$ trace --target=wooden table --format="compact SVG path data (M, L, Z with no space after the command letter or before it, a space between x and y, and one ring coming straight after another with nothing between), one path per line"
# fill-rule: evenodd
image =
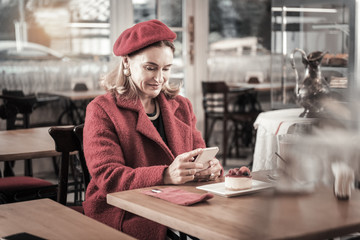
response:
M269 82L259 83L255 83L237 82L227 82L227 84L231 89L242 88L252 88L258 92L268 92L272 90L273 89L281 89L281 83L277 82L273 83ZM291 83L288 83L286 87L287 90L291 90L295 88L295 84Z
M49 199L42 199L37 200L0 205L0 237L3 237L17 233L24 232L38 236L47 239L57 239L61 240L66 239L124 239L135 239L104 224L92 219L58 203Z
M302 195L280 195L271 190L267 190L253 194L228 198L215 195L213 199L190 206L182 206L139 193L143 189L138 189L114 193L107 195L107 202L112 205L196 237L202 239L283 239L287 238L304 239L322 239L331 238L355 232L360 230L360 192L355 189L349 201L340 201L335 198L331 188L321 187L315 193ZM192 183L179 186L171 186L191 192L205 193L203 191L195 189L195 185L201 185L205 183ZM265 180L267 171L253 173L254 179ZM155 186L160 189L168 186Z
M55 151L55 145L53 140L48 132L49 127L41 127L39 128L33 128L12 130L0 131L0 161L7 161L28 159L49 157L58 156L61 154Z
M58 119L58 125L69 124L78 125L84 123L85 112L87 104L93 99L98 96L107 93L103 90L87 90L85 91L59 91L51 92L51 94L61 97L65 100L66 105L64 111L60 115Z
M92 99L98 96L107 93L103 90L88 90L86 91L57 91L51 92L52 95L56 95L62 97L68 98L72 100L73 101L81 100L85 100Z

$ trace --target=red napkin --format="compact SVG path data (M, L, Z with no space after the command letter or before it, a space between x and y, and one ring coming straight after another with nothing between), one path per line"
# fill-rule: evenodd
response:
M214 197L214 195L209 193L201 194L189 192L185 191L185 190L173 188L172 187L168 187L166 188L150 190L146 190L142 191L142 193L168 201L177 204L187 206L192 205L199 202L205 201Z

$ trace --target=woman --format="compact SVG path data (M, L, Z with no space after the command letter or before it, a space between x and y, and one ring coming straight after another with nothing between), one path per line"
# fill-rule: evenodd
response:
M178 95L179 88L171 88L168 81L173 60L174 50L173 40L177 37L166 25L156 19L137 24L123 32L114 44L114 54L121 57L121 62L119 68L111 73L103 79L102 84L109 92L104 95L98 97L89 104L87 108L84 132L84 150L87 163L92 178L86 193L86 200L83 204L86 215L140 239L164 239L166 235L166 227L107 204L105 199L108 193L165 184L182 184L189 181L219 177L223 169L217 159L211 159L209 168L200 172L196 171L203 168L203 164L193 162L194 157L200 153L205 145L200 132L195 128L196 120L190 100Z

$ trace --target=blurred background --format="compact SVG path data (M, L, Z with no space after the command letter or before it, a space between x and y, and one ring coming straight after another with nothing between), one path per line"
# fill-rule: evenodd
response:
M201 129L203 116L201 102L201 91L200 82L208 80L221 80L234 82L245 81L250 73L255 73L264 81L270 82L271 17L270 12L270 0L243 1L235 0L171 0L9 0L0 0L0 89L16 90L20 89L26 94L71 90L77 82L85 82L88 88L97 90L99 78L113 67L119 60L112 55L112 45L122 31L136 23L156 18L161 20L177 33L175 62L172 70L171 81L183 81L182 94L192 99ZM38 117L47 114L50 122L58 117L54 111L39 109L31 115L31 122L34 124L44 119ZM265 104L269 105L270 95L265 96ZM0 127L5 128L3 121ZM50 108L54 109L55 103Z
M330 90L336 101L328 101L327 105L334 125L343 127L348 130L358 133L358 74L360 63L357 58L359 51L356 40L359 32L356 15L359 7L355 1L317 0L312 1L282 0L0 0L0 91L17 91L26 96L37 96L37 106L31 110L29 127L40 126L75 124L81 123L81 118L85 113L86 102L74 107L81 112L65 113L69 107L69 97L54 99L61 92L77 89L100 90L99 79L119 63L119 58L112 56L112 45L123 30L139 22L151 19L159 19L168 25L178 35L175 41L176 51L170 81L183 83L182 94L191 100L198 122L198 128L204 133L204 115L202 82L224 81L229 86L253 88L256 90L256 103L260 104L257 113L299 107L294 89L296 81L295 73L290 64L291 53L296 48L300 48L307 54L316 51L328 53L321 63L322 74L330 86ZM215 135L208 145L222 145L222 127L221 122L214 125L212 129ZM249 149L244 149L246 164L251 163L255 145L255 133L249 133L250 139ZM305 68L300 54L294 57L300 80L304 78ZM9 129L6 122L6 116L0 114L0 130ZM240 137L244 135L244 130L249 129L253 131L253 121L242 126ZM236 138L229 134L229 145L233 144ZM258 125L264 136L266 132L259 121ZM236 124L229 126L230 134ZM278 122L282 125L283 119L279 116ZM41 96L46 100L39 104ZM74 119L74 115L79 115L80 119Z

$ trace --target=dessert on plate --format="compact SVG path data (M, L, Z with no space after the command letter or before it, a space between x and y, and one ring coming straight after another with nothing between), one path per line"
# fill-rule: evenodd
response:
M225 189L234 191L248 189L252 188L252 178L250 170L246 167L244 166L240 168L238 168L230 169L228 173L228 174L225 175Z

